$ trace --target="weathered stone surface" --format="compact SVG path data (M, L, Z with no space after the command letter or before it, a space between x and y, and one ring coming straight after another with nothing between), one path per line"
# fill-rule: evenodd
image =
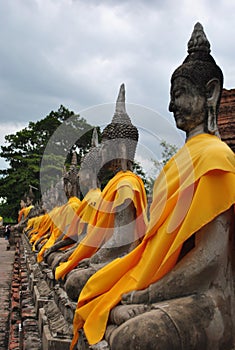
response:
M46 324L43 329L42 345L42 349L45 350L69 350L71 341L70 339L59 339L52 336L50 330L48 326Z
M208 336L210 326L212 322L217 322L214 314L212 300L204 297L204 295L199 296L194 295L183 298L169 300L155 305L155 309L136 317L134 322L130 320L119 327L112 333L110 341L112 350L132 349L151 350L158 350L201 349L217 349L209 344ZM144 328L147 332L141 332L140 328ZM217 335L215 331L213 335L215 339ZM156 323L156 317L159 321ZM189 327L186 326L188 323Z
M44 308L45 314L47 318L48 322L48 326L53 337L59 337L60 339L65 338L71 339L73 333L72 330L72 324L68 324L65 320L59 309L56 304L53 300L52 300L45 303Z
M6 249L8 242L4 238L0 238L1 255L0 256L0 301L1 309L0 316L0 349L4 350L8 348L9 328L10 312L10 283L11 283L13 267L15 251L11 250L7 251ZM18 309L18 302L12 299L12 313L17 313Z
M222 140L226 142L231 148L235 153L235 89L229 89L231 90L223 89L218 118L218 125Z

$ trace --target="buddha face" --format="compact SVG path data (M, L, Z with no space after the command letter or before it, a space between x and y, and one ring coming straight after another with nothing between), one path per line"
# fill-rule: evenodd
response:
M24 200L22 198L20 202L20 207L23 208L27 207L26 206L26 204Z
M105 140L101 145L101 158L102 166L103 166L108 170L113 171L126 170L125 166L123 170L123 166L122 162L124 161L127 162L128 158L127 145L127 140L122 138L115 138L117 139ZM133 142L136 144L135 140Z
M27 196L26 201L26 205L28 206L32 205L32 201L30 197Z
M115 139L113 140L106 140L101 143L101 149L100 147L101 155L101 167L104 166L107 168L109 168L110 167L112 162L116 159L116 141Z
M206 98L199 90L197 86L193 84L190 80L182 77L178 77L173 81L170 94L171 98L169 106L169 111L173 112L177 127L182 130L186 132L187 134L198 126L203 125L206 119L206 112L207 114L206 105Z
M97 179L96 170L95 168L89 169L91 168L84 168L79 170L79 183L81 191L83 195L83 196L91 189L97 187Z
M71 196L72 198L73 192L73 188L72 184L68 179L64 179L64 190L67 198L68 200Z
M63 185L65 194L67 198L68 199L75 196L78 196L78 182L77 173L75 169L70 169L63 177Z

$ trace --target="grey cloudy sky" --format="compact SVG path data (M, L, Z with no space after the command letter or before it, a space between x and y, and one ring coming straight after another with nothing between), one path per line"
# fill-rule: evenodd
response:
M3 144L4 136L28 125L29 121L36 121L42 119L53 110L57 111L61 104L77 113L93 106L115 102L121 82L125 82L127 102L136 105L140 105L157 112L173 124L172 116L168 112L170 77L175 68L182 62L186 55L187 43L191 35L194 25L198 21L202 24L210 42L213 56L224 72L225 81L224 87L228 89L235 87L234 42L235 2L231 0L164 0L136 0L123 1L117 0L108 1L88 0L14 0L8 1L0 0L0 104L1 108L0 119L1 127L0 144ZM153 126L157 129L157 119L153 120L143 119L140 126L152 131ZM97 123L105 122L97 117ZM113 117L111 112L108 121ZM2 160L0 166L4 166Z

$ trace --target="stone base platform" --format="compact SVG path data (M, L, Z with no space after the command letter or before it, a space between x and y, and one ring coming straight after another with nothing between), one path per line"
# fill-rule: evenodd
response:
M63 284L56 281L53 277L52 269L45 263L37 263L37 256L35 251L34 253L27 237L25 234L20 234L18 238L18 255L17 272L21 271L21 287L19 287L21 297L19 302L25 305L16 323L20 325L19 330L19 336L20 350L69 350L73 334L73 319L76 308L76 303L70 300L63 288ZM82 330L75 350L109 350L108 344L104 341L93 346L89 346Z

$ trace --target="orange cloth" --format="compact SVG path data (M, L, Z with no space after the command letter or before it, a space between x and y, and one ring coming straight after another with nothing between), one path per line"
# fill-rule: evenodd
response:
M24 208L24 213L23 211L24 216L24 220L26 218L31 210L32 209L35 207L32 205L29 206Z
M99 202L101 198L101 190L98 188L94 189L91 189L86 195L83 199L74 216L71 223L68 228L67 232L63 238L64 239L68 238L69 237L71 238L77 235L78 237L83 231L85 226L88 222L93 223L93 221L98 205L99 207Z
M50 236L52 232L55 227L54 220L55 216L56 216L63 206L59 207L57 207L53 208L50 212L44 215L40 222L38 229L36 229L32 230L33 234L32 235L30 231L30 243L33 244L32 250L34 251L36 250L36 246L39 240L44 236L46 237L46 241L48 239L48 235Z
M18 217L18 223L20 223L20 221L25 219L28 215L31 209L35 207L32 205L30 205L30 206L22 208L19 212Z
M166 165L155 182L153 194L153 200L150 210L150 222L145 236L140 245L127 255L115 260L93 275L85 285L79 297L74 319L74 336L71 346L71 350L78 338L78 329L83 328L89 343L94 344L98 342L103 338L110 310L119 303L123 294L131 291L144 289L167 274L176 264L183 242L205 225L210 222L221 213L230 208L235 202L235 155L227 145L215 136L207 134L201 134L190 139Z
M86 235L66 262L61 263L56 269L55 274L55 278L58 279L63 277L70 271L77 266L80 261L93 255L112 235L114 230L114 224L115 212L119 206L129 199L133 202L136 209L135 232L135 236L133 240L135 240L145 233L147 222L147 217L146 213L147 207L147 201L146 194L142 180L135 174L129 171L124 172L120 171L111 179L103 190L99 205L97 209L94 213L93 220L89 222Z
M25 231L29 231L28 235L30 243L33 244L37 238L37 234L40 229L41 226L44 219L45 215L49 215L47 214L44 215L38 219L37 225L34 226L34 222L32 226L31 225L31 218L29 222L28 220L28 224L25 230Z
M61 208L62 207L54 207L50 212L43 215L40 221L39 226L33 229L30 233L31 238L30 239L30 243L36 243L39 238L40 238L48 232L53 225L53 219L54 217Z
M31 233L29 234L33 234L32 233L37 231L40 225L40 223L44 215L39 216L33 217L28 220L26 228L23 230L26 231L30 230Z
M24 219L24 209L26 208L23 208L19 211L18 216L18 223L20 223L20 221Z
M43 260L43 255L46 249L50 248L55 242L58 237L64 232L71 223L73 217L75 212L76 212L81 203L81 201L76 197L71 197L65 205L58 211L57 215L54 216L53 220L54 224L54 228L51 233L50 237L40 250L37 256L37 261L40 262Z

